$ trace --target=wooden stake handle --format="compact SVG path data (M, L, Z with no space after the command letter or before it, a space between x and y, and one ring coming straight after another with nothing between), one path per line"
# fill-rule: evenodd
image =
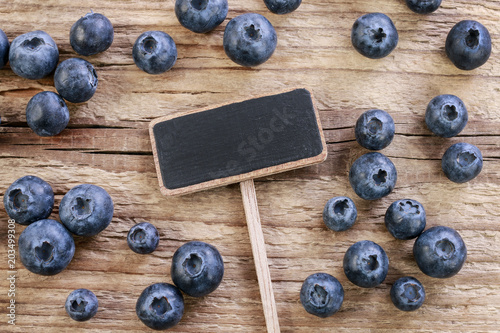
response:
M242 195L244 208L246 217L255 265L264 313L267 329L268 332L279 333L280 329L269 269L264 239L262 230L255 189L253 180L247 180L240 183L240 187Z

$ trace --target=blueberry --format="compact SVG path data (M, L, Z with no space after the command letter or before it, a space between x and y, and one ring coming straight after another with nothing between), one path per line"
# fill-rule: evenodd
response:
M287 14L292 12L296 10L300 5L302 0L264 0L264 2L268 9L272 12L276 14Z
M175 13L181 25L190 30L197 33L205 33L214 29L224 21L228 12L228 0L176 0L175 7Z
M78 58L70 58L60 63L55 72L54 77L54 84L59 94L68 101L74 103L81 103L89 100L94 94L97 88L98 82L97 74L92 64L85 60Z
M165 330L174 326L181 320L184 312L184 299L179 289L171 284L165 283L157 283L151 285L144 289L137 301L136 306L136 314L143 323L150 328L157 330Z
M424 231L417 239L414 244L413 253L418 266L423 273L434 278L448 278L457 274L462 267L466 259L467 251L465 244L458 232L451 228L442 226L436 226Z
M37 94L31 98L26 108L26 118L29 126L38 136L53 136L58 134L65 129L69 121L69 111L63 99L56 93L45 91Z
M402 200L397 200L390 205L385 214L385 225L391 235L397 239L403 240L407 240L415 238L421 234L425 227L426 223L426 213L422 204L415 200L409 199L404 199Z
M343 261L343 266L346 277L355 285L365 288L371 288L379 285L384 281L388 272L389 260L385 252L382 247L372 241L364 240L353 244L345 253Z
M47 76L56 68L59 58L59 52L55 42L46 32L38 30L21 35L15 38L10 46L9 57L10 66L14 73L24 78L31 79L40 79Z
M131 227L128 233L127 238L127 242L130 249L139 254L148 254L153 252L157 248L159 241L159 234L155 226L150 223L142 222Z
M483 164L483 158L480 150L474 145L466 143L456 143L447 149L442 158L442 169L446 176L452 181L458 183L463 183L471 180L477 176L481 172Z
M180 246L174 254L172 259L171 274L173 282L178 288L189 296L200 297L207 295L212 292L218 287L222 280L224 272L224 266L222 258L219 252L214 246L200 241L192 241Z
M65 195L61 201L59 208L59 213L61 221L66 227L70 231L75 234L81 236L93 236L104 230L110 224L113 214L114 208L112 199L104 189L98 186L89 184L83 184L74 187Z
M88 13L73 24L70 30L70 43L72 48L79 54L85 56L94 55L106 51L111 45L114 38L114 32L113 27L109 19L102 14L90 12Z
M73 238L63 225L54 220L48 219L44 219L33 223L26 227L19 237L18 245L20 258L23 265L30 271L36 274L47 275L54 275L59 273L66 268L71 261L75 251L75 244Z
M349 179L351 186L357 195L366 200L373 200L381 198L389 194L394 189L397 179L397 172L393 163L383 154L376 152L372 152L363 155L356 160L351 167L349 174Z
M134 61L138 68L149 74L161 74L171 69L174 65L177 59L177 50L175 42L168 34L161 31L147 31L138 37L133 47L133 55Z
M36 221L44 219L50 216L54 205L54 194L50 185L39 177L28 175L18 179L11 184L4 195L3 202L8 216L16 222L22 225L28 225Z
M0 29L0 69L4 67L8 61L10 44L6 35L3 30Z
M448 57L457 68L464 70L471 70L481 66L489 59L491 52L491 39L488 30L479 22L471 20L465 20L458 23L452 28L448 34L445 45L445 50Z
M444 94L434 97L429 103L426 110L425 121L428 128L435 134L442 137L449 138L455 136L461 132L466 125L468 120L468 112L462 100L454 95Z
M250 67L259 65L267 61L272 55L277 45L277 35L275 30L271 23L262 15L254 13L246 13L232 19L226 26L223 39L223 44L226 55L234 62L242 66Z
M300 293L300 300L305 310L309 313L322 318L329 317L338 312L342 305L344 297L344 291L340 282L334 277L326 273L316 273L307 277L303 283Z
M391 53L398 43L398 33L391 19L387 15L380 13L369 13L358 18L353 25L351 35L351 40L354 47L359 53L366 57L373 59L377 59L382 58Z
M399 310L406 311L412 311L416 310L421 307L425 299L426 295L425 290L422 284L416 278L412 277L402 277L395 282L391 288L390 293L391 299L393 303Z
M416 13L422 14L426 14L431 13L437 10L439 7L442 1L440 0L406 0L406 3L409 9Z
M372 150L380 150L388 146L393 140L395 132L395 125L391 116L385 111L377 109L373 109L365 112L358 118L355 128L355 136L358 143L364 148Z
M357 209L354 203L350 198L343 196L338 196L340 197L335 197L329 200L326 204L323 211L323 220L326 226L330 229L336 231L343 231L347 230L352 227L356 220L357 216Z
M94 293L87 289L76 289L69 294L66 300L65 305L65 309L67 313L73 320L78 321L86 321L94 317L97 312L98 308L98 300Z

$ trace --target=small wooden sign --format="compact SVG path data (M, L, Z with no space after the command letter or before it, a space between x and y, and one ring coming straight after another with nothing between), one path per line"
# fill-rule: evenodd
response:
M289 91L190 112L180 116L167 116L153 120L149 127L153 151L161 192L166 195L179 195L239 182L241 191L264 312L268 332L280 332L279 324L256 197L253 179L322 162L327 158L327 149L318 114L310 92L304 88Z
M321 162L325 159L327 154L325 141L317 113L310 92L304 89L295 90L205 109L193 111L180 116L168 116L155 119L150 125L150 133L157 172L161 190L164 195L177 195L225 185L293 169Z

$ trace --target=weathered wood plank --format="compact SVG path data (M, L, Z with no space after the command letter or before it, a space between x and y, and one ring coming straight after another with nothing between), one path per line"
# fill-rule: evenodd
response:
M217 245L224 258L226 273L223 283L213 294L201 299L186 298L186 315L174 332L265 332L265 325L239 188L235 185L176 198L164 198L159 191L147 129L151 119L304 85L313 92L328 145L328 160L319 165L258 179L255 183L281 327L283 332L431 332L497 332L500 325L500 205L500 131L499 72L500 2L491 0L469 1L444 1L436 13L424 16L411 13L402 1L348 1L326 0L304 1L296 13L283 16L269 14L262 1L231 0L228 19L211 34L197 35L178 25L173 9L174 1L144 0L110 1L26 0L0 3L0 26L11 40L21 33L37 29L46 30L58 44L62 60L75 56L67 38L71 25L91 8L108 16L115 26L115 41L107 53L85 58L95 64L100 82L95 96L88 103L69 105L71 117L68 129L54 138L39 138L26 126L24 111L31 96L43 90L55 91L52 77L34 81L19 78L7 67L0 71L0 193L19 177L33 173L50 182L56 194L56 208L51 217L58 219L58 205L66 191L80 183L93 183L107 188L115 203L115 215L109 228L91 239L76 238L77 252L68 269L51 278L31 274L17 262L18 277L16 281L17 325L8 331L59 332L63 331L144 332L145 326L137 319L134 309L138 295L151 282L170 282L170 259L179 245L196 238ZM391 201L406 197L416 199L425 206L429 226L446 225L458 229L468 246L468 258L461 272L451 279L439 280L422 275L412 257L412 241L395 241L385 229L382 218ZM396 122L396 137L385 151L398 168L398 183L392 195L371 203L355 197L347 178L350 164L366 151L355 142L353 127L358 116L370 107L387 110ZM270 60L255 70L237 67L225 56L222 46L223 30L229 19L249 11L265 14L278 30L278 48ZM464 19L477 19L489 29L493 42L493 55L485 65L471 72L458 71L444 55L444 39L454 23ZM374 11L387 13L395 23L401 37L397 49L384 60L368 60L357 54L350 45L350 29L357 16ZM391 262L388 277L381 286L366 291L348 282L342 270L342 258L348 246L364 238L378 242L386 251ZM178 46L179 60L172 70L160 76L146 75L135 66L130 53L135 39L145 30L163 30L171 34ZM299 303L299 287L308 275L322 270L336 276L345 288L345 301L341 311L331 318L320 319L307 314ZM447 140L430 135L422 118L429 100L441 93L457 94L469 109L469 124L458 137ZM448 181L439 167L442 154L451 144L464 140L479 146L485 159L484 169L477 179L463 185ZM403 313L395 309L388 296L392 283L402 275L413 275L423 282L428 296L424 305L417 313ZM357 223L348 232L334 233L325 228L321 215L325 202L334 195L352 196L359 210ZM100 300L100 311L90 322L80 323L69 320L62 305L70 290L82 287L93 288ZM159 247L152 255L140 256L129 250L125 240L129 227L144 220L156 224L162 237ZM5 213L2 208L0 228L0 258L7 258ZM6 260L0 259L0 290L6 290ZM0 304L9 302L8 294L1 291ZM3 305L0 311L3 332L6 309ZM17 226L17 235L26 227Z

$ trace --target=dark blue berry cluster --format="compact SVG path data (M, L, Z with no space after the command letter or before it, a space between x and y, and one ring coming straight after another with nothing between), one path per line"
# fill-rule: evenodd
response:
M22 264L31 272L42 275L54 275L63 271L71 262L75 253L75 242L72 235L83 236L95 236L106 228L110 223L113 215L114 207L112 199L104 189L96 185L86 184L75 186L64 195L59 206L59 216L62 223L48 218L54 206L54 192L48 183L36 176L25 176L12 183L4 194L4 206L9 216L19 224L28 225L19 236L19 253ZM221 284L224 273L224 263L219 251L212 245L198 241L192 241L181 246L172 257L171 274L174 285L163 283L154 284L146 288L137 301L136 310L138 316L146 326L156 329L164 329L174 326L181 320L184 310L184 299L181 292L193 297L203 297L213 292ZM77 289L67 297L65 308L69 316L76 321L87 321L97 313L98 301L94 293L86 289ZM128 245L135 253L144 254L153 252L159 244L159 233L151 223L143 222L133 226L127 236Z
M389 194L394 189L397 178L396 168L390 159L378 152L371 152L363 155L354 162L349 173L349 181L355 193L364 200L373 200L381 198ZM343 263L344 272L349 281L362 288L372 288L381 284L387 276L389 265L389 258L381 246L369 240L363 240L352 245L345 253ZM339 311L344 298L343 287L335 277L325 273L318 273L310 276L304 281L300 295L301 302L307 312L320 317L328 317ZM395 127L393 119L386 111L374 109L363 113L356 122L355 133L357 142L365 148L373 150L380 150L387 147L393 140L395 132ZM328 200L323 210L323 221L328 228L335 231L345 231L352 227L357 217L357 210L352 198L340 196Z
M426 275L437 278L450 278L460 271L467 257L467 250L463 240L456 230L443 226L433 227L425 231L426 213L422 204L412 198L393 201L385 213L385 226L392 236L400 241L414 239L413 254L419 268ZM355 193L361 198L367 200L379 199L390 194L396 185L397 173L394 164L384 155L378 152L369 152L358 158L352 165L349 172L349 181ZM458 68L466 70L477 68L485 63L491 51L491 41L487 29L476 21L462 21L451 30L446 41L446 54ZM382 284L388 272L389 258L381 246L369 240L362 240L350 246L344 255L343 266L346 277L357 286L371 288ZM398 34L391 19L380 12L360 16L353 25L351 38L354 48L364 56L374 59L385 57L397 46ZM437 136L448 138L458 135L467 125L468 113L462 100L454 95L442 94L429 101L425 115L426 126ZM343 289L332 287L339 281L325 273L318 273L310 276L304 281L300 296L303 305L307 312L322 317L330 316L338 311L343 300ZM355 139L363 147L370 150L380 150L386 148L393 140L395 133L395 125L391 116L383 110L373 109L362 113L355 124ZM452 181L458 183L466 182L474 178L481 172L483 160L481 152L476 146L466 143L456 143L447 149L442 158L442 171ZM349 197L339 196L328 200L323 211L323 221L328 228L335 231L344 231L352 227L358 215L354 202ZM397 279L390 291L391 299L395 306L402 311L414 311L422 306L426 295L422 283L413 277L408 276ZM441 1L422 1L406 0L410 9L421 14L431 13L439 7ZM337 299L336 308L331 305L331 299Z
M172 280L175 285L164 283L156 283L145 288L139 297L136 304L136 313L139 319L147 326L153 329L162 330L175 326L182 319L184 312L184 299L182 292L192 297L203 297L213 292L220 284L222 280L224 272L224 266L222 257L219 252L214 246L204 242L198 241L191 241L183 245L177 249L172 258L171 273Z
M59 207L60 223L55 220L47 219L51 213L54 205L54 194L51 186L39 177L33 176L25 176L14 181L4 194L4 205L8 215L18 223L28 225L19 236L18 248L21 262L31 272L42 275L55 275L64 270L72 261L75 251L75 243L71 233L81 236L90 236L95 235L107 227L111 220L113 213L113 203L108 193L100 187L88 184L80 185L73 188L64 196ZM98 306L97 298L92 292L86 289L79 289L72 292L67 298L65 307L68 314L73 320L82 321L90 319L96 314Z
M20 259L25 268L33 273L43 275L55 275L63 271L71 262L75 253L75 243L73 235L82 236L94 236L101 232L110 224L114 209L113 202L107 191L97 185L85 184L76 186L64 195L59 206L59 216L62 223L52 219L48 219L53 209L54 203L54 193L51 186L39 177L29 175L19 178L11 184L4 194L4 206L9 217L18 223L27 226L20 235L18 245ZM67 298L65 306L66 311L71 318L77 321L87 321L97 313L98 305L97 298L94 293L87 289L76 289Z
M67 267L72 260L75 250L75 244L72 234L80 236L93 236L104 230L110 224L113 214L113 203L111 198L105 190L99 186L88 184L79 185L71 189L63 198L59 206L59 216L62 223L48 218L53 210L54 202L54 193L51 186L39 177L29 175L20 178L13 182L5 192L3 202L9 217L21 225L28 225L19 236L19 252L21 261L26 268L34 273L44 275L54 275L59 273Z
M271 57L277 47L277 34L271 22L261 14L253 13L244 13L230 20L225 28L223 39L223 45L225 53L231 60L239 65L247 67L253 67L264 63ZM161 74L171 69L176 62L178 54L176 44L170 35L161 31L149 31L140 35L133 46L133 55L134 61L139 68L149 74ZM197 33L209 33L219 26L226 18L229 9L227 0L175 0L175 14L180 24L191 31ZM270 11L276 14L284 14L291 13L299 7L301 0L264 0L265 4Z
M459 22L449 31L445 44L445 51L447 56L456 67L463 70L471 70L479 67L486 63L490 56L491 52L491 38L489 32L485 26L478 22L473 20L464 20ZM386 15L382 13L371 13L360 16L354 23L351 32L351 41L354 48L362 55L368 58L375 59L379 59L387 56L396 48L399 38L397 30L392 20ZM433 12L439 8L442 0L406 0L408 7L413 11L420 14L428 14Z
M57 93L48 91L40 92L31 98L26 107L26 119L30 128L39 136L53 136L62 132L69 123L70 114L65 100L72 103L82 103L88 101L96 91L98 83L98 78L95 69L91 63L83 59L74 57L65 60L58 64L59 60L59 50L54 40L46 32L38 30L30 32L17 36L10 45L4 32L0 30L0 68L4 66L8 61L13 72L26 79L39 80L54 72L54 83ZM80 55L87 56L98 54L108 49L113 42L114 32L112 24L104 15L91 12L78 20L70 29L70 43L75 52Z

